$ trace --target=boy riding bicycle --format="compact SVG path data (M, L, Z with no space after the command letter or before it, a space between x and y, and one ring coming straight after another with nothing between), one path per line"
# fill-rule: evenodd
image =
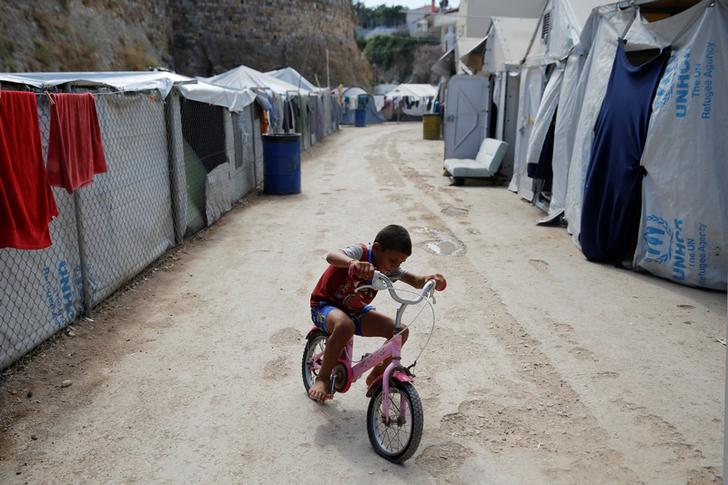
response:
M320 370L315 383L309 391L309 397L321 403L332 396L328 385L331 373L342 350L353 335L384 337L388 339L394 335L395 323L392 318L375 310L370 304L377 292L370 289L354 292L357 287L372 278L375 268L394 281L400 280L418 289L423 287L428 280L436 280L436 290L443 291L447 282L441 274L422 276L405 271L400 267L411 254L412 246L409 234L403 226L389 225L380 231L371 245L364 244L352 245L344 249L330 252L326 258L329 265L319 280L311 295L311 317L316 326L329 334ZM381 375L391 359L373 368L366 381L369 388ZM405 329L402 335L402 344L407 340L409 330ZM350 271L355 277L349 277Z

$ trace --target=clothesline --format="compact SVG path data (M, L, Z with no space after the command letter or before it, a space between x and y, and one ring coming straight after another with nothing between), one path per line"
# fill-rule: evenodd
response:
M52 91L48 88L44 89L40 92L37 91L38 88L24 84L25 92L30 92L40 97L52 94L73 94L73 92L60 91L55 88L57 90ZM144 91L124 91L119 90L113 91L90 92L94 97L98 96L115 95L133 93L144 93ZM1 82L0 84L0 98L1 100L3 91L11 91L13 90L4 89ZM92 86L75 86L78 88L87 88L90 90L83 93L88 92L95 87ZM102 87L102 89L110 89L107 87ZM154 91L153 89L148 91Z

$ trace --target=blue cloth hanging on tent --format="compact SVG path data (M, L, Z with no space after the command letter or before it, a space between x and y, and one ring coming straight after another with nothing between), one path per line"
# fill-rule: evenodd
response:
M652 103L658 84L671 53L669 48L665 48L655 57L641 65L635 66L628 61L623 43L620 39L607 89L596 123L594 140L585 182L581 221L580 243L584 254L590 261L618 263L631 258L636 244L641 210L641 192L644 169L640 164L641 156L645 144Z

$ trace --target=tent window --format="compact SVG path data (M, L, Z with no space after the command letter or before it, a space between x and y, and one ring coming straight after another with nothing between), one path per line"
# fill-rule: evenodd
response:
M551 29L551 12L546 12L543 17L542 25L541 36L545 43L548 43L549 36Z

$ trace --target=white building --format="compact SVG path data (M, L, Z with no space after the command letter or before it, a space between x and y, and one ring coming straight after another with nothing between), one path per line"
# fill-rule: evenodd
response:
M406 22L409 33L409 35L414 37L428 33L428 25L426 21L426 16L432 13L432 9L431 5L425 5L419 8L409 9L406 13Z
M468 37L482 39L486 34L490 25L490 18L494 16L528 18L538 18L544 8L545 0L460 0L457 18L457 38Z

